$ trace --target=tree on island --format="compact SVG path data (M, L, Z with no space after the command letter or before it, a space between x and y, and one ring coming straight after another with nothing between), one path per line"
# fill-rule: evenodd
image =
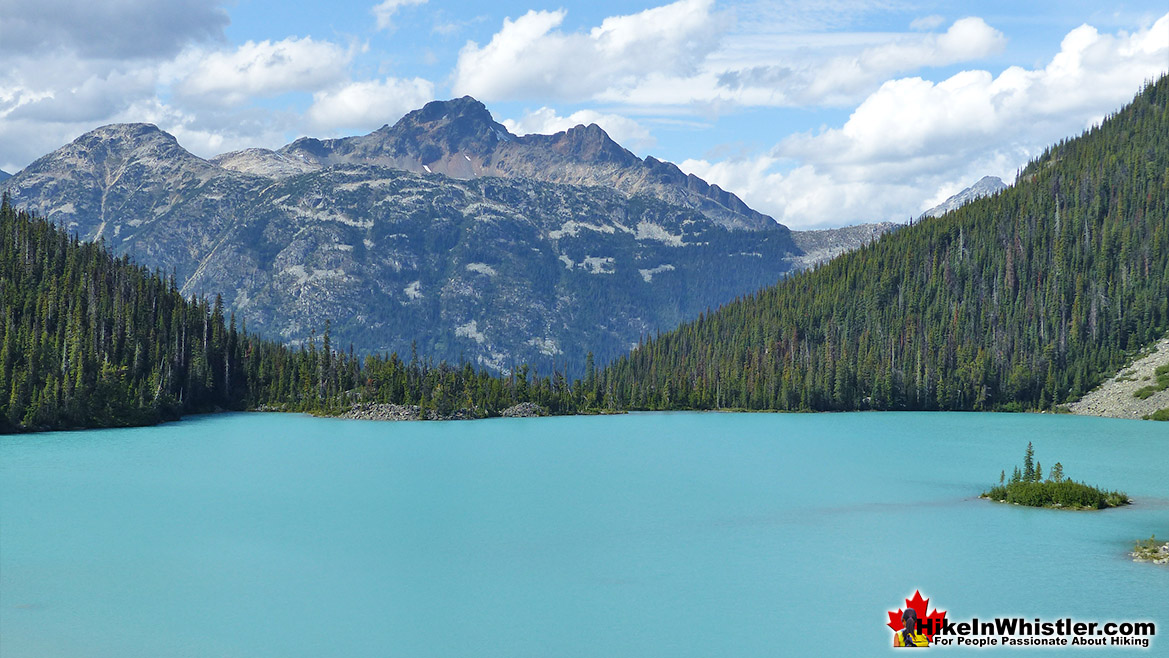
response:
M1028 443L1024 458L1023 477L1023 481L1027 482L1031 482L1035 481L1034 459L1034 450L1031 442Z

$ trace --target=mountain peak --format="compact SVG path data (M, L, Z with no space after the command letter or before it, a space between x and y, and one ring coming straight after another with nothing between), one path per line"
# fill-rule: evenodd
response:
M948 198L940 204L924 212L920 217L937 217L956 209L970 202L983 197L992 195L1006 188L1005 184L1000 178L993 176L985 176L971 186Z
M430 137L437 141L443 141L452 146L470 137L478 137L492 140L499 139L506 140L513 137L504 126L496 122L484 104L470 96L443 101L433 101L426 104L421 108L410 112L391 127L385 127L377 132L400 135L406 132L416 132Z
M165 169L171 169L189 166L212 167L209 163L185 150L174 136L149 123L122 123L101 126L80 136L70 143L38 159L13 178L24 181L25 174L64 167L82 170L108 172L130 163Z
M414 111L407 115L417 114L420 121L431 122L445 118L475 120L486 122L494 122L493 118L483 103L469 96L444 101L436 100L424 105L421 109Z
M504 126L496 122L483 104L470 96L445 101L432 101L421 108L408 113L393 125L384 125L376 131L364 136L324 140L301 138L277 151L278 155L315 167L346 163L359 163L380 165L421 173L442 173L458 178L476 177L475 164L488 157L497 144L516 139Z
M155 141L162 141L178 146L178 142L174 136L160 129L156 125L149 123L117 123L102 126L88 132L77 138L74 143L98 141L113 144L123 144L133 146Z

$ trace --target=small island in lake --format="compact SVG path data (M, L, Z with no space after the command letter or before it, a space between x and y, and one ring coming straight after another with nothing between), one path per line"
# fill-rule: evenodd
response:
M979 496L996 501L1036 507L1077 510L1100 509L1130 504L1130 500L1125 493L1117 491L1107 491L1079 482L1067 479L1063 472L1063 465L1057 461L1045 478L1041 464L1034 459L1034 449L1029 441L1025 454L1023 470L1016 466L1009 482L1004 471L1000 474L999 484Z
M1160 543L1153 534L1148 540L1139 540L1135 543L1134 550L1130 554L1136 562L1150 562L1161 565L1169 565L1169 542Z

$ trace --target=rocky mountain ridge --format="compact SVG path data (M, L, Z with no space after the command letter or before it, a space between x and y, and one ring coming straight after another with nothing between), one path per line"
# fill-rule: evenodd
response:
M771 218L750 208L739 197L693 175L684 174L677 166L648 156L644 160L617 144L597 124L582 125L551 135L514 135L494 119L484 105L470 96L446 101L434 101L406 115L392 126L385 125L368 135L325 140L303 137L275 151L256 149L219 155L212 162L237 171L272 176L287 176L341 164L377 165L419 173L440 173L459 180L484 177L528 178L545 182L611 187L627 194L647 194L676 205L696 209L726 228L758 230L776 222Z

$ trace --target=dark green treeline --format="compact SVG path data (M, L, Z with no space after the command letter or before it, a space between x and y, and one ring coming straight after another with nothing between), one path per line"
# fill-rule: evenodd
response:
M793 410L1046 408L1078 397L1123 363L1127 355L1169 330L1169 80L1165 77L1143 89L1132 104L1080 137L1064 141L1027 166L1014 187L937 219L928 219L888 235L870 245L650 340L603 372L603 392L616 406L649 409L726 407Z
M477 416L490 416L517 402L534 401L555 413L573 410L565 405L574 397L562 376L538 378L525 367L503 379L466 367L434 366L415 357L408 364L394 355L368 357L362 363L351 353L338 352L331 346L327 321L320 341L295 348L264 340L237 327L233 317L225 317L221 300L183 299L173 279L111 256L101 243L84 243L48 222L14 210L5 197L0 214L0 432L151 424L193 412L263 408L331 413L363 400L417 405L444 415L462 408Z

